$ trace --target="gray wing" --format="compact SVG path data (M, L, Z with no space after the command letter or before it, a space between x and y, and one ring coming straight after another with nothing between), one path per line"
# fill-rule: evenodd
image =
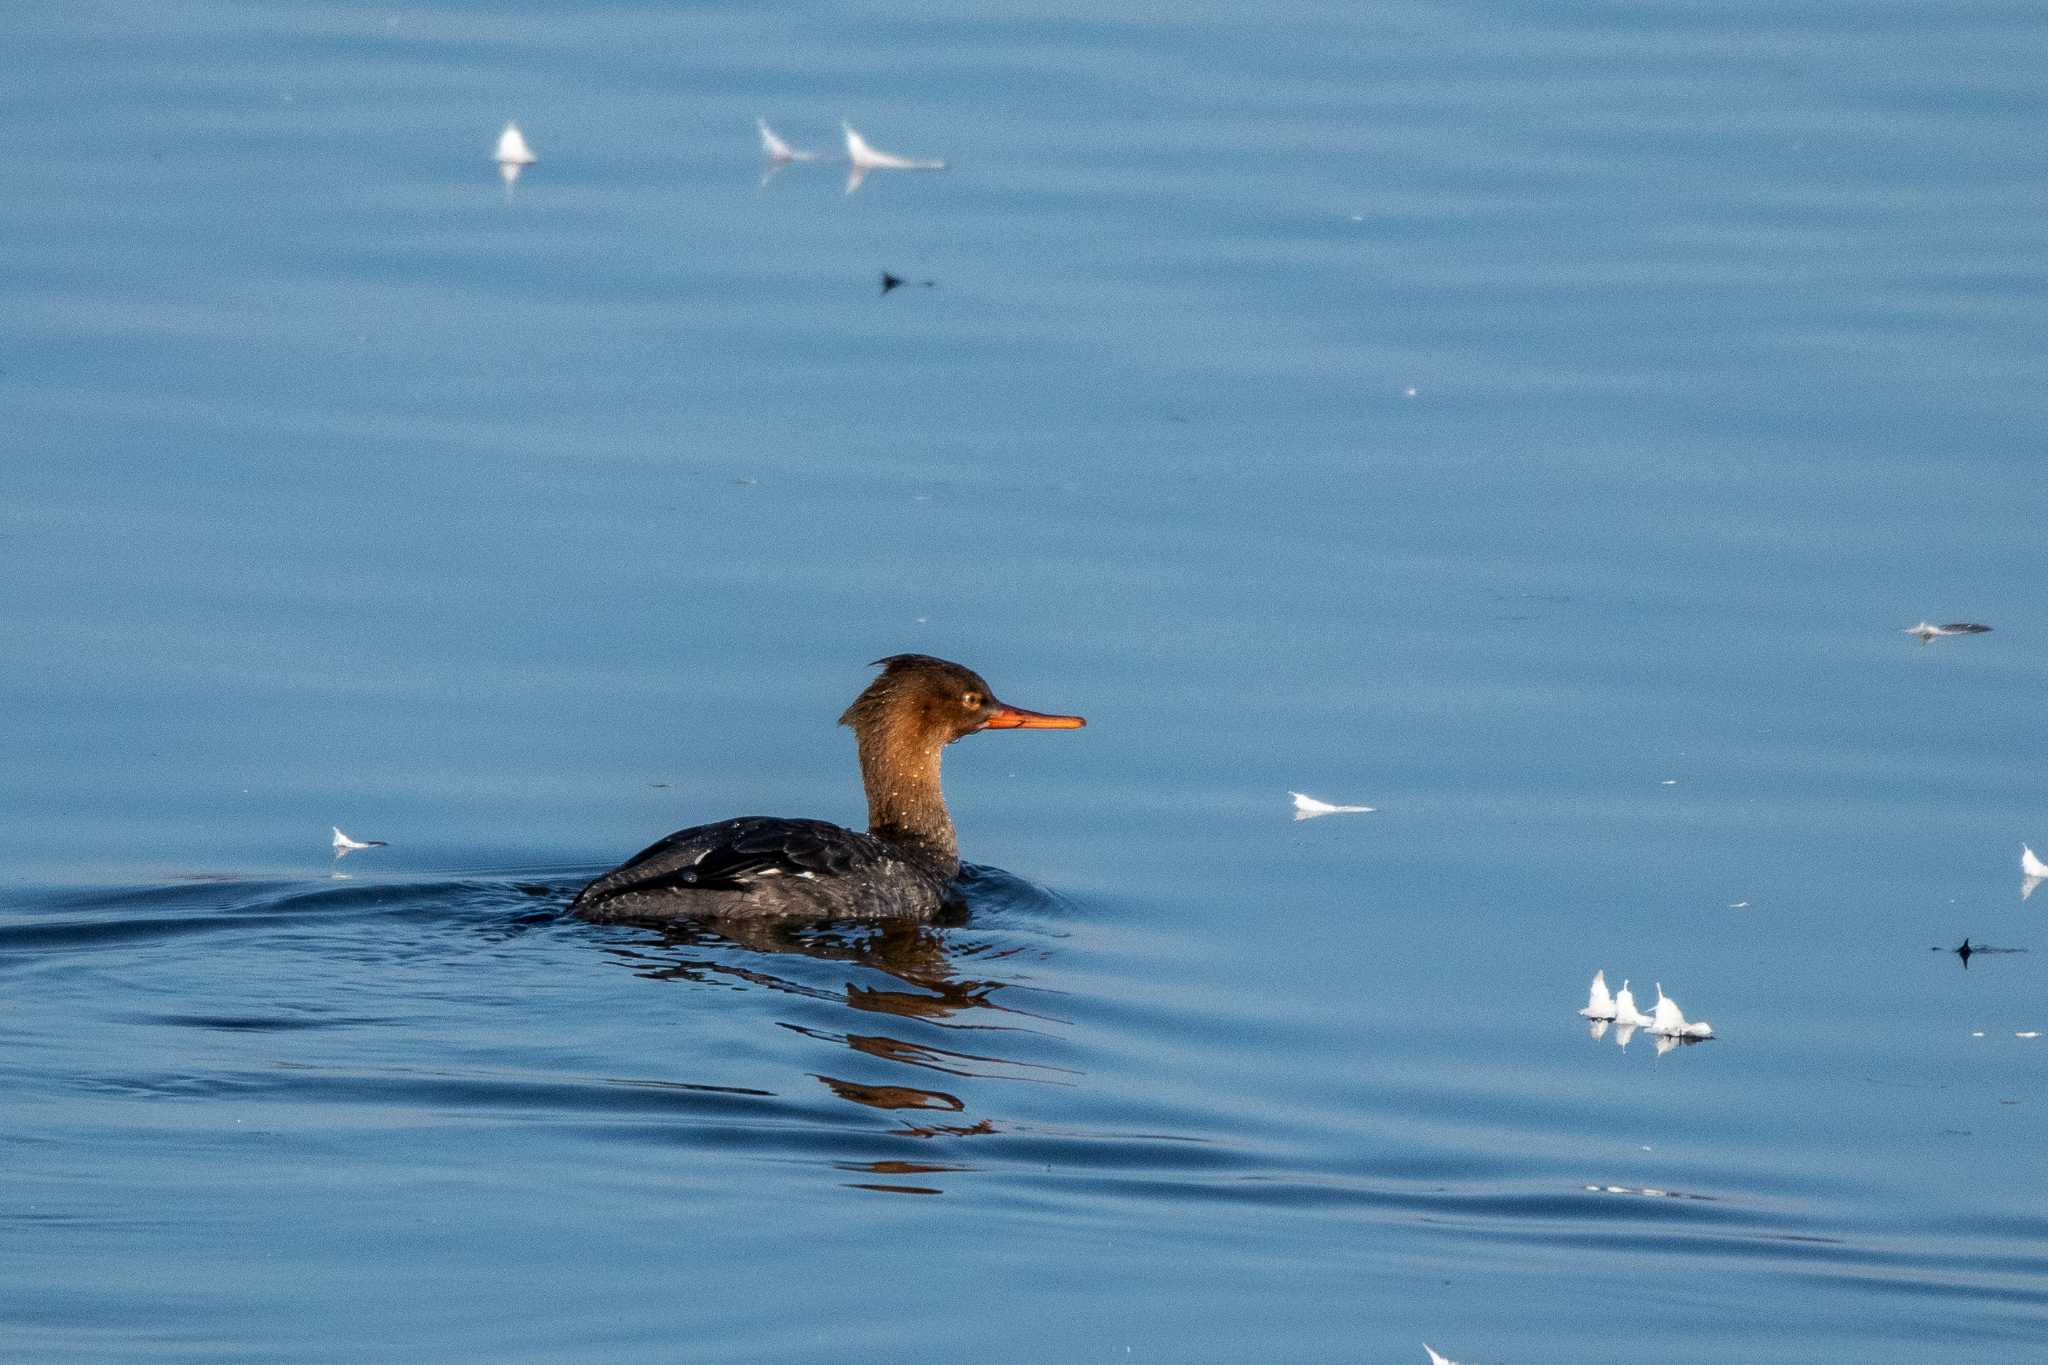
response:
M855 875L893 856L874 839L823 821L769 817L743 817L674 832L586 886L571 907L629 893L670 893L696 890L742 892L765 879L787 876L821 879Z

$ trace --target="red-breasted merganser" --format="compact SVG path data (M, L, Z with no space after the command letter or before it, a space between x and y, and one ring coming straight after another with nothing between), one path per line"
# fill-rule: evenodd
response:
M942 747L980 729L1080 728L1082 717L1038 713L1006 705L972 669L927 655L901 654L875 661L883 670L839 718L855 732L869 813L866 835L824 821L750 816L677 831L587 885L569 906L573 913L593 921L655 922L678 919L775 918L922 920L948 905L960 867L955 831L939 785Z

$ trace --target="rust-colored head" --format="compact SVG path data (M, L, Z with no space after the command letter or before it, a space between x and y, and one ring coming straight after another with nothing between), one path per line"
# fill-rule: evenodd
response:
M874 661L884 670L839 717L860 736L890 732L899 744L916 740L944 744L983 729L1034 728L1062 729L1083 727L1086 721L1078 716L1039 713L1008 705L995 697L986 681L967 667L928 655L900 654Z
M882 671L839 718L855 732L869 811L869 832L899 847L948 880L958 873L957 841L939 786L942 747L965 735L987 728L1078 728L1086 723L1078 716L1048 715L1011 707L994 697L984 678L960 665L926 655L902 654L875 661Z

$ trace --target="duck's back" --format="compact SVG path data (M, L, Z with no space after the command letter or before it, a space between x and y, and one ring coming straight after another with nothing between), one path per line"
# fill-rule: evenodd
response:
M747 816L677 831L587 885L569 906L573 914L598 922L655 922L677 919L760 918L869 919L929 919L945 905L949 880L888 843L821 820Z

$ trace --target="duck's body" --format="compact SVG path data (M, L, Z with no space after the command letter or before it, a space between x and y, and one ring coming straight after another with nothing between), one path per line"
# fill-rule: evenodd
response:
M960 868L955 833L939 787L940 754L946 743L984 728L1077 728L1082 718L1028 712L997 701L981 677L959 665L923 655L897 655L876 662L885 669L840 718L856 732L871 827L863 834L818 820L749 816L677 831L587 885L570 905L573 913L594 921L659 922L683 918L929 920L949 904Z
M746 816L675 832L586 886L571 907L579 916L596 921L641 921L680 918L776 917L829 919L928 920L944 906L958 866L948 870L921 862L881 840L820 820Z

